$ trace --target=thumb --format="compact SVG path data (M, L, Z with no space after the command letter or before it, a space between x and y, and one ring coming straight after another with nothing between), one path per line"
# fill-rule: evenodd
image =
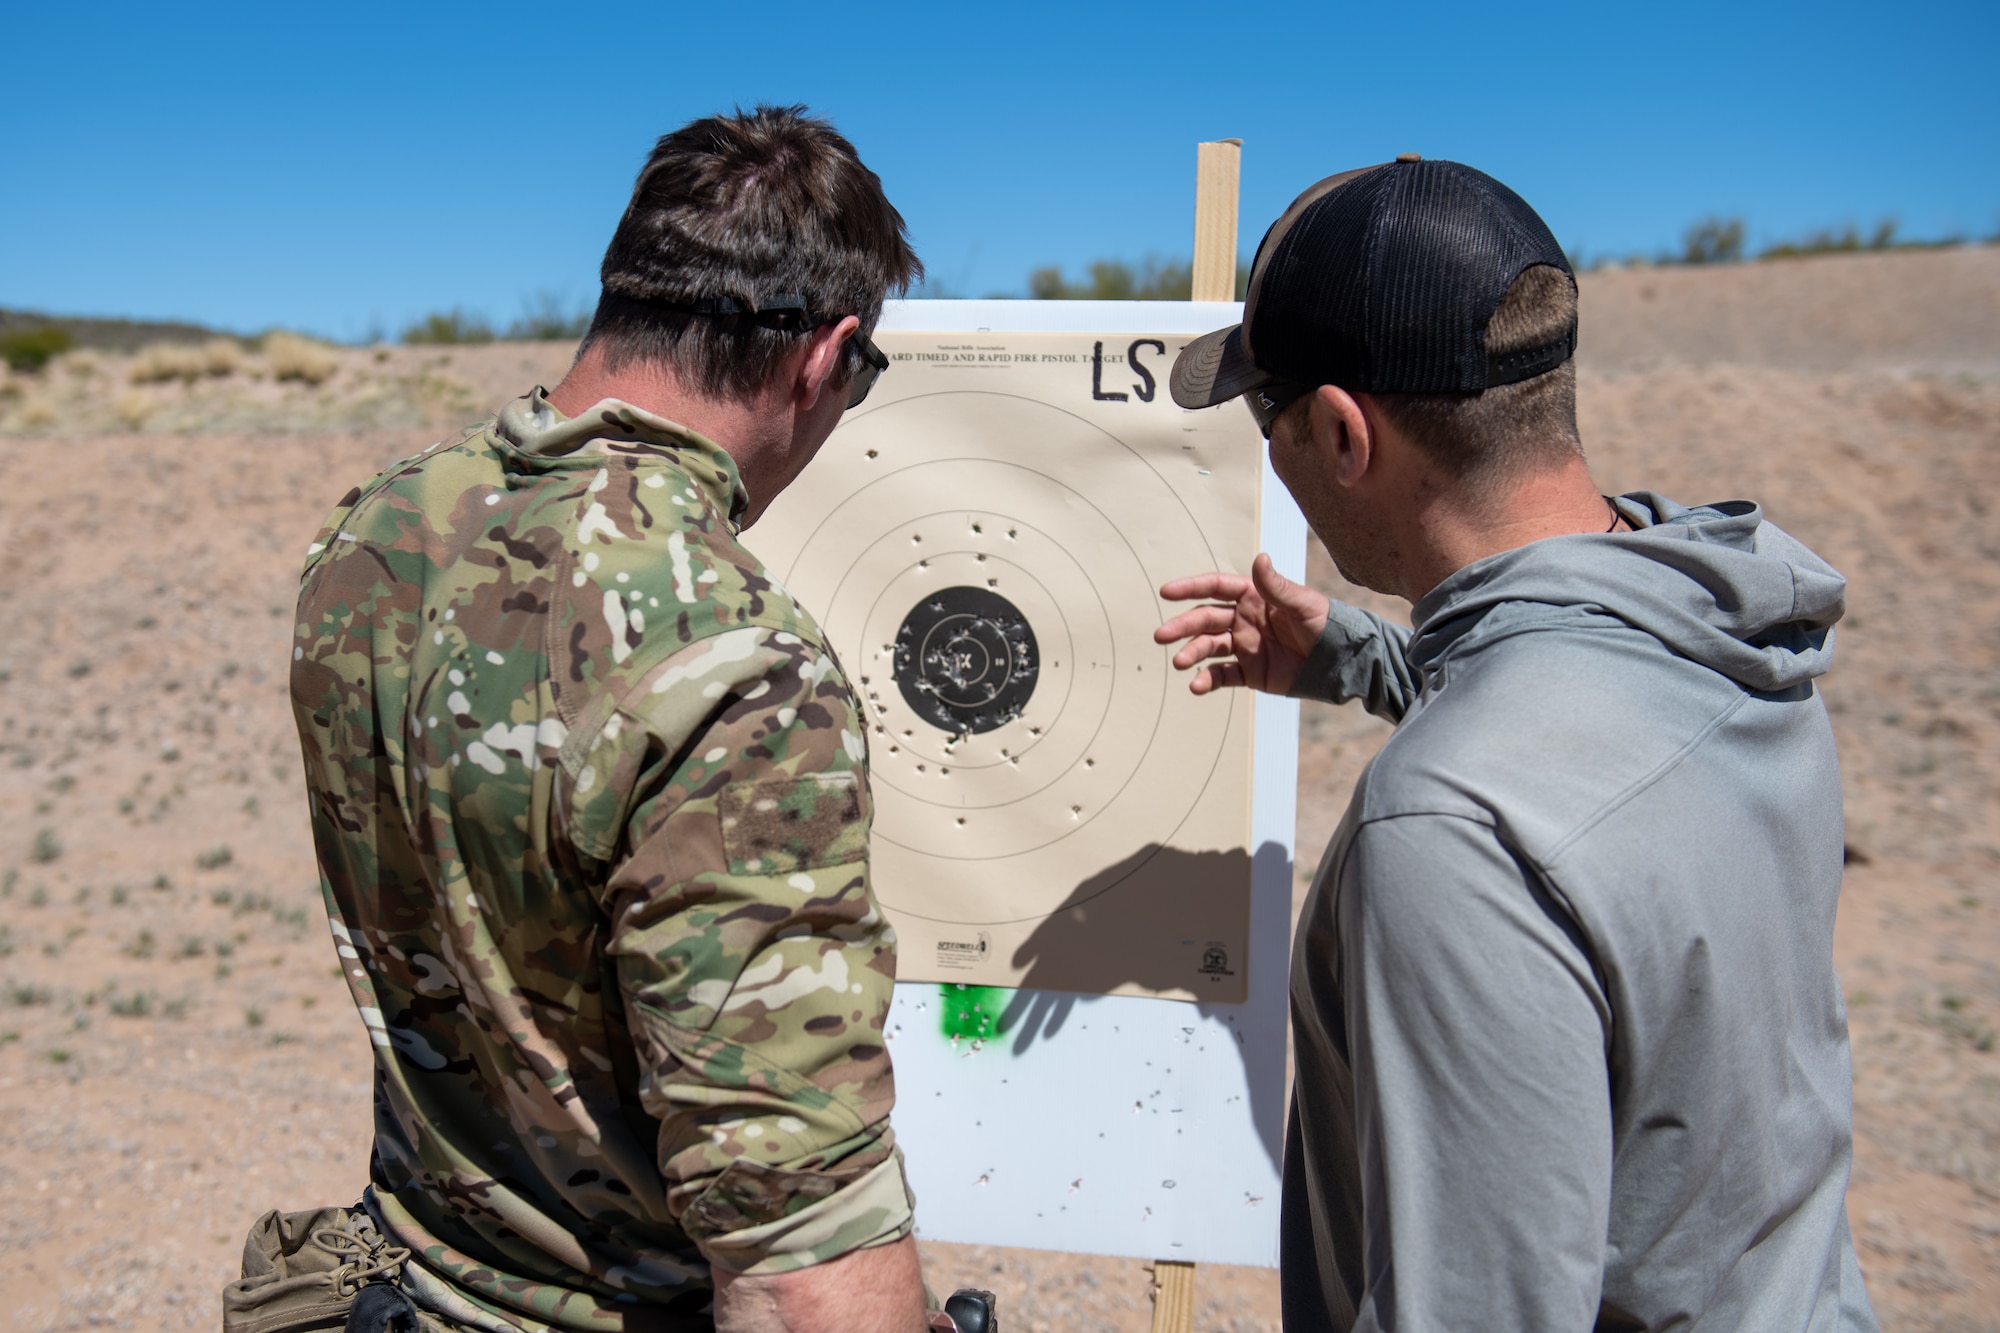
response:
M1301 601L1311 591L1288 579L1277 570L1269 554L1260 552L1252 563L1252 583L1267 602L1296 612L1308 609Z
M1268 606L1281 613L1272 616L1271 627L1279 636L1288 640L1296 651L1307 652L1323 630L1330 612L1328 597L1309 586L1289 580L1278 571L1268 554L1260 553L1253 564L1251 580Z

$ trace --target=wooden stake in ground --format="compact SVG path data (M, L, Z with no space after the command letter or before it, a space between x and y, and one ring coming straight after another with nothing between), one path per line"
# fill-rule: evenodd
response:
M1191 295L1194 301L1230 301L1235 299L1241 139L1229 139L1199 143ZM1159 1259L1152 1265L1153 1333L1192 1333L1194 1312L1194 1263Z
M1153 1284L1151 1293L1154 1304L1151 1333L1192 1333L1194 1314L1194 1266L1193 1262L1158 1260L1152 1266Z
M1230 301L1235 299L1241 139L1199 143L1191 297L1194 301ZM1159 1259L1152 1265L1153 1333L1192 1333L1194 1313L1194 1263Z
M1241 140L1234 138L1198 144L1197 180L1191 298L1196 301L1230 301L1235 299L1239 181L1240 177Z

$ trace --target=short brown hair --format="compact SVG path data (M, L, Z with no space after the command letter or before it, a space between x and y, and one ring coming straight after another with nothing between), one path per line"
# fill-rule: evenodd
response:
M1565 461L1582 453L1575 412L1575 364L1573 356L1557 368L1525 380L1472 393L1376 395L1385 415L1453 478L1478 486ZM1574 277L1551 265L1532 265L1512 282L1487 325L1486 348L1490 355L1538 348L1559 340L1576 325L1577 303Z
M903 291L924 272L909 244L904 220L883 194L880 180L828 121L809 115L803 106L759 106L752 112L704 118L660 138L643 168L601 266L602 295L581 347L603 344L612 371L635 359L665 361L693 389L712 396L753 393L767 381L780 360L813 326L854 314L871 333L889 291ZM694 307L758 310L779 299L804 300L808 312L696 313Z

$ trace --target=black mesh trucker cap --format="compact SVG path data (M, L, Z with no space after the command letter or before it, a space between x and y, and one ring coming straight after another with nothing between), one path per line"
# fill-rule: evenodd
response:
M1575 325L1558 342L1497 358L1485 350L1486 326L1509 286L1526 268L1545 263L1573 276L1569 263L1543 220L1515 192L1471 166L1404 155L1394 162L1341 173L1321 181L1300 195L1266 233L1257 253L1246 297L1243 323L1202 337L1181 351L1170 376L1174 400L1187 409L1213 405L1277 382L1336 385L1350 391L1413 393L1473 392L1533 377L1561 365L1575 351Z

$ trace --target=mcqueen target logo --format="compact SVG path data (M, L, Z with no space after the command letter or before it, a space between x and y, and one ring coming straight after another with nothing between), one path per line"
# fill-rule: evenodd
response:
M980 930L972 940L939 940L935 947L935 958L938 966L948 968L970 968L979 966L986 961L991 950L991 941L989 933Z

